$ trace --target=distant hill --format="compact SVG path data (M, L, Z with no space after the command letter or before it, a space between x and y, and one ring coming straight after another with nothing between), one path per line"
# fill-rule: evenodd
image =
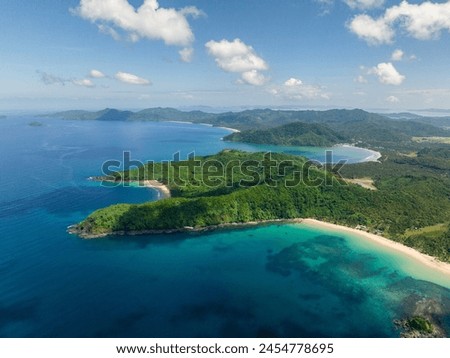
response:
M410 142L412 136L417 136L419 132L423 136L450 136L450 132L429 124L412 121L394 121L382 117L378 118L369 118L365 120L350 120L340 123L335 123L331 122L327 123L329 127L344 136L350 138L355 142L361 142L378 146L383 146L387 143L394 147L406 142Z
M186 121L196 123L206 123L218 126L226 126L242 130L258 128L270 128L298 121L312 123L327 123L331 122L340 123L350 120L355 120L357 121L371 119L375 120L385 118L379 115L356 109L355 110L299 111L282 111L267 109L261 109L247 110L240 112L210 113L199 111L194 111L186 112L171 108L151 108L142 110L137 112L123 111L108 108L97 112L81 111L65 111L44 116L72 120L94 120L115 121L119 120L126 121L167 121L171 120L182 121Z
M423 118L423 116L416 114L408 112L401 112L397 113L383 113L379 115L392 119L401 120L415 120Z
M47 117L58 118L66 120L90 120L113 121L124 121L128 120L134 113L130 111L122 111L115 109L106 108L106 109L99 111L94 112L81 110L72 110L46 115L43 116Z
M246 136L246 142L252 137L252 143L268 143L272 144L303 143L297 145L314 145L347 141L373 147L385 147L388 143L390 147L400 148L409 146L411 142L411 137L435 136L444 137L450 136L450 131L444 128L450 128L450 119L438 119L416 116L414 120L408 119L410 114L399 114L393 119L383 115L367 112L359 109L347 110L338 109L322 111L305 110L307 111L261 109L247 110L239 112L213 113L208 113L200 111L192 111L186 112L171 108L151 108L136 112L107 109L95 112L81 111L69 111L52 114L47 116L57 118L75 120L128 121L177 121L197 123L206 123L215 126L221 126L235 128L244 132L239 136L234 136L232 140ZM283 129L268 137L268 133L264 133L264 139L258 139L257 135L245 132L280 127L292 123L298 123L323 126L304 127L300 126L287 128L294 133L298 129L296 137L290 135ZM434 126L434 122L449 125ZM306 133L300 134L300 130Z
M407 112L403 112L401 113L382 114L382 116L386 117L393 120L403 121L414 120L412 121L428 124L446 129L450 128L450 116L434 117L428 117L415 114Z
M346 142L357 143L368 146L379 147L388 146L398 148L410 146L412 137L421 132L420 136L450 136L450 131L439 128L429 124L412 121L402 121L390 120L382 116L358 110L332 110L320 112L312 111L297 112L297 122L273 128L244 130L244 132L228 135L225 140L262 144L286 145L325 146ZM258 128L265 127L255 123L254 127Z
M292 146L332 146L332 145L345 142L348 138L340 134L321 124L311 123L295 122L278 127L269 129L255 130L249 130L242 132L231 134L224 138L226 140L238 142L244 142L260 144L270 144Z
M103 110L94 112L79 110L73 110L44 115L47 117L58 118L68 120L91 120L114 121L168 121L172 120L192 122L191 121L199 122L203 119L208 120L217 115L198 111L185 112L170 108L157 108L145 109L137 112L125 111L107 108Z

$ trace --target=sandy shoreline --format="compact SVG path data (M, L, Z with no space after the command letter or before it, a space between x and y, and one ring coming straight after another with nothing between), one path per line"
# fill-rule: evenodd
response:
M338 144L337 147L357 148L364 149L371 153L371 155L370 155L360 162L378 162L382 155L380 152L370 149L349 144Z
M183 121L171 120L167 120L169 121L164 121L162 122L173 123L183 124L198 125L206 126L210 127L219 128L231 131L235 133L238 132L240 132L240 130L233 128L221 126L214 126L213 124L192 122L188 121Z
M159 199L170 198L171 194L170 190L167 185L155 180L145 180L141 183L146 187L151 188L157 190L159 194ZM140 183L142 182L137 182Z
M402 253L433 269L438 271L450 277L450 264L440 261L433 257L422 253L414 249L397 242L388 239L381 236L370 233L360 230L338 225L333 224L313 219L304 219L301 223L319 228L328 229L338 232L353 234L364 238L383 246Z
M145 180L141 181L135 180L129 180L124 182L128 183L135 183L141 186L154 189L158 191L158 199L162 199L169 198L171 197L171 193L170 190L167 185L164 184L156 180ZM93 181L102 182L102 181L111 183L115 183L119 184L123 183L123 182L105 178L106 177L89 177L88 180Z
M228 127L220 126L216 128L219 128L232 131L233 133L237 133L241 132L240 130Z

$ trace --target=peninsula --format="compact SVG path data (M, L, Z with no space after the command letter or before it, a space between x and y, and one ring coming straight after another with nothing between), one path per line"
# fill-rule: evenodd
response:
M156 180L169 188L173 197L158 201L140 204L121 204L98 210L78 224L70 228L71 232L86 238L91 238L114 234L143 234L198 230L260 222L310 218L350 227L356 227L388 238L445 261L450 262L449 229L450 205L450 179L448 175L448 159L440 162L437 158L430 168L431 158L439 156L434 151L422 151L414 158L391 155L382 159L382 163L370 162L336 168L314 164L302 157L277 153L250 153L233 150L225 150L215 155L193 158L189 160L176 162L151 163L142 167L123 172L117 172L105 179L119 182L132 180L139 181ZM349 178L362 177L359 173L373 177L376 190L369 190L344 180L343 176ZM445 153L450 156L450 148ZM438 224L438 229L432 230Z

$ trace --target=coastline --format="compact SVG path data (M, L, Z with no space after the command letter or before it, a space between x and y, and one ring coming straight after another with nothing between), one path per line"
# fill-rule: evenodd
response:
M155 189L158 193L158 200L172 197L171 196L171 192L168 186L156 180L145 180L141 181L135 180L125 181L127 183L132 183L148 188ZM100 182L104 181L110 183L122 184L124 181L117 181L109 179L102 177L89 177L87 180Z
M439 260L431 256L422 253L410 247L404 245L400 243L375 234L369 233L365 231L348 227L308 218L302 220L302 224L308 225L313 227L331 230L348 234L353 234L371 241L372 242L390 249L401 253L410 257L424 265L445 275L450 277L450 264Z
M201 123L186 121L168 120L164 121L161 122L172 123L182 124L199 125L223 129L228 130L234 133L238 132L242 132L240 130L233 128L221 126L216 126L212 124L205 123Z
M195 233L200 233L224 229L246 228L274 224L300 224L316 228L329 230L340 233L355 235L376 244L402 254L431 269L440 272L450 279L450 264L445 262L440 261L436 258L420 252L412 248L397 242L378 235L361 230L345 226L330 223L310 218L296 218L292 219L279 219L255 221L244 223L227 223L197 228L186 226L182 228L166 229L155 229L136 231L121 231L98 234L88 234L78 231L75 225L68 228L69 233L76 234L84 239L91 239L100 238L108 236L123 236L128 235L132 236L169 234L190 232ZM160 189L163 185L158 182L156 188ZM145 183L150 187L154 187L154 183Z
M223 129L228 130L234 133L237 133L242 132L240 130L228 127L227 127L220 126L216 128L220 128Z
M364 149L371 153L371 155L370 155L361 161L361 163L370 162L379 162L379 160L382 156L383 155L379 152L368 148L360 147L354 145L348 144L338 144L337 147L357 148Z
M162 199L169 198L171 197L171 193L169 187L166 185L156 180L143 180L142 183L144 187L150 188L154 189L158 191L158 199ZM139 184L142 182L138 181L134 181Z
M79 231L76 224L68 227L68 232L71 234L75 234L84 239L91 239L102 238L108 236L123 236L128 235L132 236L168 234L192 232L193 233L199 233L213 231L223 229L228 229L243 228L259 226L280 223L291 224L298 223L302 223L304 219L298 218L292 219L278 219L255 221L236 223L237 222L213 225L202 227L196 227L186 226L182 228L162 229L154 229L134 231L116 231L98 234L91 234Z

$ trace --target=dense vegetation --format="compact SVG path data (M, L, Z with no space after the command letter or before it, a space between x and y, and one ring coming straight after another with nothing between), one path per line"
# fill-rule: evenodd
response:
M399 139L405 140L405 136L398 137L398 131L408 136L429 136L442 135L442 128L450 126L450 118L441 118L438 125L434 126L428 118L418 116L399 119L390 119L385 116L364 111L359 109L349 110L338 110L314 111L310 110L302 111L261 109L247 110L239 112L209 113L198 111L185 112L170 108L151 108L135 112L106 109L97 112L79 111L68 111L56 113L47 116L58 118L76 120L129 121L186 121L196 123L206 123L216 126L224 126L243 130L264 129L277 127L294 122L313 123L325 125L331 129L347 137L363 140L370 140L375 136L381 141L395 142Z
M431 118L408 114L394 114L391 119L385 115L376 114L357 109L351 110L301 111L261 109L247 110L239 112L209 113L198 111L185 112L170 108L151 108L135 112L112 109L105 109L97 112L79 111L69 111L52 114L47 116L58 118L76 120L123 121L168 121L172 120L196 123L206 123L215 126L222 126L240 129L242 133L229 136L228 140L268 144L329 146L336 143L347 142L374 149L386 151L409 150L415 150L428 147L431 143L417 143L411 137L450 137L450 117ZM272 130L278 134L270 134Z
M443 147L423 149L418 152L416 156L406 156L399 153L392 153L382 158L382 163L371 162L344 166L340 172L344 177L351 178L371 177L378 189L377 195L385 204L385 209L390 217L376 210L370 213L371 220L385 223L377 227L383 231L388 222L390 237L405 244L442 259L449 261L450 257L450 176L450 146L441 146ZM429 228L438 223L443 223L440 227L435 229Z
M229 141L255 143L258 144L269 144L289 146L330 146L344 142L349 139L322 124L311 123L295 122L271 129L249 130L243 132L239 132L228 135L224 139Z
M419 316L415 316L408 320L407 321L407 326L412 330L418 331L419 333L423 333L428 334L426 333L431 333L434 331L433 326L428 320L424 318Z
M244 223L250 221L310 217L350 226L364 226L371 231L376 232L450 262L450 179L448 169L426 166L427 161L416 163L422 157L411 158L398 155L383 159L382 163L364 163L346 166L340 171L347 178L369 176L375 180L377 191L366 190L356 185L346 185L337 174L325 168L311 167L305 158L275 153L269 158L261 153L249 153L227 150L213 156L198 158L187 161L149 164L144 167L126 172L112 174L115 180L131 180L156 179L167 183L172 192L172 198L138 205L117 205L96 211L77 227L82 234L91 235L122 231L181 229L188 226L198 228L229 223ZM444 222L444 229L437 234L422 233L419 229ZM231 163L245 163L218 175L218 168L231 168ZM298 176L303 176L303 181L293 186L286 185ZM269 160L284 164L268 170ZM421 154L431 155L427 150Z
M244 130L240 133L234 133L226 137L225 140L246 142L259 144L327 146L339 143L348 142L377 149L383 149L387 148L398 150L417 148L418 144L413 141L411 137L420 136L450 136L450 131L426 123L407 120L402 121L390 120L378 115L358 110L332 110L320 112L311 111L297 112L296 121L275 128L251 129Z
M186 226L198 228L227 223L286 218L311 217L347 225L363 227L450 262L450 147L446 144L413 141L411 137L450 137L450 118L431 118L402 113L385 116L358 110L300 111L280 111L261 109L215 114L198 111L184 112L169 108L153 108L135 112L107 109L97 112L71 111L54 114L54 118L112 121L159 121L176 120L237 128L243 132L230 135L229 140L268 144L328 146L340 142L349 142L381 151L383 155L382 163L363 163L345 166L340 173L347 178L372 178L377 191L370 191L355 185L347 185L338 176L325 168L310 168L305 158L273 153L272 158L264 157L262 153L247 153L235 151L224 151L216 155L183 162L156 163L124 173L111 173L114 180L132 180L155 179L169 185L173 198L156 202L137 205L116 205L93 213L76 228L82 233L91 235L122 231L181 229ZM271 161L289 161L293 164L267 171L265 165ZM297 175L305 177L310 174L307 181L294 186L285 186ZM241 170L230 175L229 165L238 161L246 163ZM314 185L318 179L329 182L333 178L333 185Z

